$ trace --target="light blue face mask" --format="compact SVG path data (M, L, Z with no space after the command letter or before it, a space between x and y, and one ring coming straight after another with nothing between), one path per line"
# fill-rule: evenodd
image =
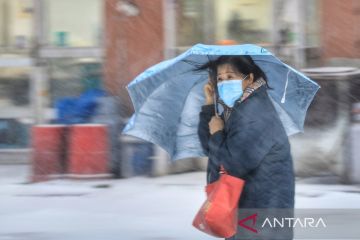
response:
M227 80L218 83L217 86L219 94L220 99L229 107L233 107L235 103L243 94L242 84L243 80L245 80L247 76L243 79Z

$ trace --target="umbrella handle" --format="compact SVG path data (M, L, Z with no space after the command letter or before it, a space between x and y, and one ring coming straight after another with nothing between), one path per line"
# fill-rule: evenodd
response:
M215 116L218 117L219 117L217 103L215 93L214 91L213 97L215 112Z

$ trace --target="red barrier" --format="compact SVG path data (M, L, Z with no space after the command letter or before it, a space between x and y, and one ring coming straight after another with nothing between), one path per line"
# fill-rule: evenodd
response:
M57 178L65 172L65 167L63 151L64 149L63 143L63 139L65 135L66 126L62 125L37 125L32 128L32 134L31 132L33 152L32 157L32 174L31 179L33 182L44 181L52 179Z
M98 124L79 124L77 125L73 125L70 130L69 150L68 160L69 158L69 169L70 177L103 177L100 175L110 176L108 168L109 158L109 146L108 133L106 125Z

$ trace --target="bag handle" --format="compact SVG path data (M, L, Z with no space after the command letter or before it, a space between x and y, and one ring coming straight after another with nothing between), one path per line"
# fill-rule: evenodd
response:
M223 165L220 165L220 168L219 173L222 174L228 174L228 173L225 169Z

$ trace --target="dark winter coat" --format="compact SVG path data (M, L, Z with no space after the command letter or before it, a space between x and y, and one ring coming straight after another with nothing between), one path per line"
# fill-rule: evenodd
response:
M215 114L214 105L204 105L200 114L200 121L198 131L199 136L204 152L209 158L207 170L207 184L216 181L219 177L219 167L221 163L229 174L244 179L246 182L239 204L240 208L294 208L294 189L295 191L293 165L288 138L276 111L266 91L266 86L262 86L241 103L237 102L223 130L210 135L208 124L211 118Z

